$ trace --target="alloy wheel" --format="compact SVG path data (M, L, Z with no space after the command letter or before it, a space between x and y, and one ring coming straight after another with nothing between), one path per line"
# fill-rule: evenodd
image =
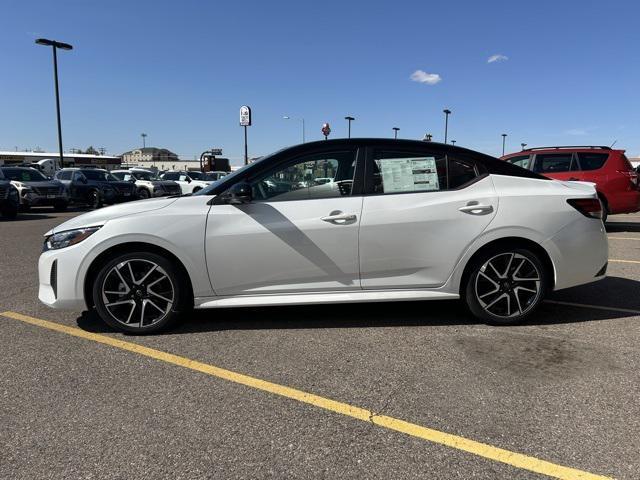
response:
M161 321L170 313L175 301L175 290L172 280L165 270L157 264L149 260L136 258L126 260L115 265L105 276L101 289L102 299L105 307L110 316L119 323L128 327L142 328L151 326Z
M541 275L535 264L524 255L513 252L508 252L496 255L485 262L479 269L475 279L475 293L477 301L485 312L495 317L508 318L523 315L533 308L541 294L542 286Z

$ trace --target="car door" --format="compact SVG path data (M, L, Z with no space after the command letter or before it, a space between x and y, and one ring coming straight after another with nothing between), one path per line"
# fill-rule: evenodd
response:
M349 148L345 150L320 152L287 159L247 180L251 186L252 199L249 203L212 205L208 217L206 232L206 261L212 285L217 295L260 294L311 291L340 291L360 289L358 259L358 228L361 216L362 198L357 192L356 172L357 150ZM331 182L320 185L314 181L320 177L331 177Z
M89 188L88 181L82 172L78 171L73 171L72 176L70 187L70 193L73 199L77 201L84 201L86 200Z
M460 257L478 235L484 231L496 214L498 200L491 178L485 173L483 165L469 157L463 158L448 154L446 150L432 149L428 147L406 150L391 146L371 149L368 154L365 190L360 228L360 266L362 288L370 289L438 287L446 283Z

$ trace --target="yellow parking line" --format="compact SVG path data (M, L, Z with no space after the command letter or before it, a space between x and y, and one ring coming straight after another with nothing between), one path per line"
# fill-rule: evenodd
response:
M612 259L607 260L611 263L623 263L640 264L640 261L635 260L631 260L613 259Z
M432 429L384 415L379 415L369 410L296 389L235 372L130 342L103 335L87 332L81 329L24 315L19 313L8 311L0 314L6 317L51 330L107 345L212 376L307 404L412 436L522 469L560 479L583 480L608 479L606 477L559 465L530 456L496 447L459 436Z

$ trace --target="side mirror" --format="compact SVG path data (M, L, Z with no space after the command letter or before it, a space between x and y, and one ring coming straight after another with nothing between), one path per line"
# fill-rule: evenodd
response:
M228 190L222 194L219 198L220 200L214 203L221 204L239 204L250 203L252 200L252 189L250 184L245 182L239 182L234 185Z

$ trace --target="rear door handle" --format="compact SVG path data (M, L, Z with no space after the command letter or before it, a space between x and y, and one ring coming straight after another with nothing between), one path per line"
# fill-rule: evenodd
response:
M465 206L459 208L459 211L470 214L475 215L485 215L493 212L493 205L482 205L475 203L477 204L469 204Z
M321 220L327 222L337 224L343 224L352 222L356 220L357 218L355 214L345 214L341 212L337 213L333 212L328 216L321 217Z

